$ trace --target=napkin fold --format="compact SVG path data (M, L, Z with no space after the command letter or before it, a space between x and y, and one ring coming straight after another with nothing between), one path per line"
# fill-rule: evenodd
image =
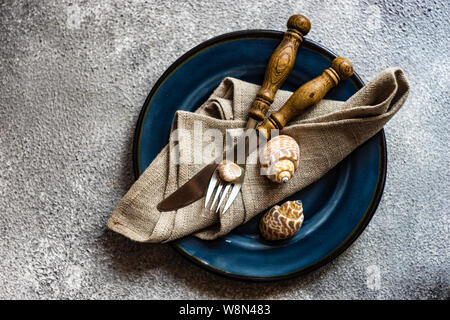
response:
M110 229L135 241L157 243L170 241L192 234L202 239L211 240L223 235L280 201L319 179L360 145L379 132L382 128L402 106L409 94L409 84L402 70L398 68L389 68L382 72L345 102L329 100L323 100L303 113L279 133L294 137L300 146L300 161L299 168L287 184L275 184L260 174L260 166L255 163L246 165L245 179L241 191L226 214L219 214L204 208L204 197L188 206L171 212L159 212L156 207L159 202L186 182L217 155L217 146L224 146L220 136L224 137L226 133L239 132L245 125L248 111L260 86L232 78L225 78L205 103L194 112L178 111L175 116L169 142L119 202L107 224ZM293 92L279 90L268 114L280 108ZM252 159L256 159L255 154L251 154Z

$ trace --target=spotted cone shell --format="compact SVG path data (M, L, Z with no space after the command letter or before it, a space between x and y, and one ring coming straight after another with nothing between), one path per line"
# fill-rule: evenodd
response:
M280 240L287 239L293 236L301 227L304 219L302 201L288 201L279 206L277 205L271 208L262 218L259 225L260 231L263 237L268 240Z
M300 152L298 143L292 137L285 135L280 135L270 139L260 152L260 161L261 165L264 170L263 172L271 181L279 183L287 183L292 177L299 164L299 160Z
M220 164L218 166L218 170L220 178L228 182L232 182L238 179L242 174L242 168L238 165L231 161L225 160Z

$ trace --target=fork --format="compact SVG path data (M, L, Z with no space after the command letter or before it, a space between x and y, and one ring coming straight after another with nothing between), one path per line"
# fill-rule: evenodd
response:
M274 99L276 93L288 76L294 65L298 49L303 40L303 36L309 32L310 28L310 21L302 15L298 14L292 16L288 19L287 26L288 30L284 34L282 41L277 47L269 60L265 73L263 84L258 92L249 112L249 118L246 126L246 130L255 129L257 122L264 120L267 112ZM221 180L216 168L210 180L207 190L205 200L205 208L208 208L209 199L213 199L209 207L212 211L218 200L218 204L216 208L217 213L220 209L221 205L229 192L228 199L222 211L224 213L228 210L241 188L245 174L245 164L240 164L242 171L242 175L236 180L230 183ZM248 137L245 138L246 149L245 160L248 155ZM237 149L235 144L234 150Z
M229 193L228 199L224 207L222 212L225 213L231 205L234 200L237 196L242 185L244 179L245 173L245 164L240 164L237 162L240 167L242 172L241 176L232 182L227 182L221 179L219 173L218 169L216 168L209 182L206 194L205 201L205 208L208 208L208 204L213 195L214 195L212 202L209 208L213 210L220 195L220 199L217 205L215 212L219 212L221 205L227 196L229 190L232 189ZM244 137L246 138L245 143L245 160L249 154L248 143L248 137ZM234 151L239 150L237 145L234 147Z

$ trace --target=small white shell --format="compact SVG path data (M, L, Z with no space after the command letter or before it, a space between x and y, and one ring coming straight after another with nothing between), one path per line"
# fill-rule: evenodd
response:
M304 219L302 201L288 201L279 206L273 206L262 218L259 225L260 231L263 237L268 240L283 240L292 237L301 227Z
M242 168L238 165L231 161L225 160L220 164L218 166L218 170L220 178L228 182L232 182L238 179L242 174Z
M265 173L271 181L279 183L287 183L292 177L299 164L300 151L297 142L292 137L285 135L280 135L271 139L262 149L260 153L260 160L261 166L265 169Z

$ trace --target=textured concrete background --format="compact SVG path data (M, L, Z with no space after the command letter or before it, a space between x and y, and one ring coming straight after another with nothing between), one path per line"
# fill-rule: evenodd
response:
M449 85L449 1L324 1L196 1L130 1L24 1L0 0L0 298L107 298L194 299L198 298L343 299L371 298L388 299L444 299L449 297L450 269L449 248ZM245 29L274 29L284 31L287 18L294 13L306 14L313 23L308 37L351 59L365 82L385 68L397 65L404 69L412 85L412 91L406 105L386 127L388 150L388 175L384 194L378 210L365 232L343 255L325 267L305 277L274 283L244 283L223 278L203 270L183 258L168 245L136 244L107 230L105 224L113 209L132 183L131 149L135 124L141 107L148 93L164 70L183 53L205 40L227 32Z

